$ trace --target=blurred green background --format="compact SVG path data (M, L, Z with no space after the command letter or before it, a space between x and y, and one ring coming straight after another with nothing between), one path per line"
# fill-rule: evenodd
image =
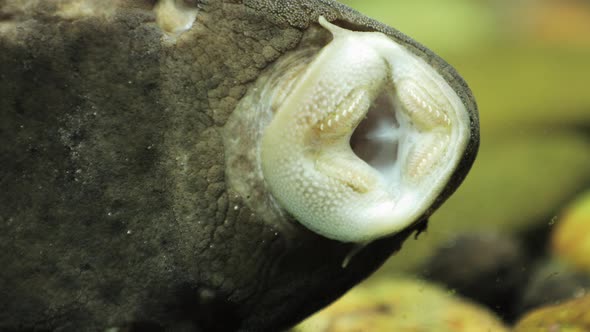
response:
M417 240L408 240L402 251L394 256L377 275L414 272L435 249L458 234L471 231L485 231L513 234L544 226L550 227L565 205L590 185L590 1L555 0L345 0L342 2L373 18L390 25L425 45L453 65L469 84L479 105L482 136L479 156L465 183L431 219L428 231Z

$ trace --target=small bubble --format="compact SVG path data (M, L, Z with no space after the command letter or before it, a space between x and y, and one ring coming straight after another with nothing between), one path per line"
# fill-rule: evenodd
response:
M238 210L239 208L238 204L237 206L236 204L234 207L234 210Z

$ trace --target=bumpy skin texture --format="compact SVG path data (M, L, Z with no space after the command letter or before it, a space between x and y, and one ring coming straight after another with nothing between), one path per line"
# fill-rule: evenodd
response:
M426 220L390 238L376 241L357 254L345 269L340 264L353 247L319 237L295 223L296 241L288 240L285 233L258 218L226 184L221 128L248 87L268 65L286 52L296 48L303 31L321 15L357 29L382 31L412 45L411 49L427 58L460 93L469 110L476 108L462 80L444 62L400 34L341 5L325 0L255 0L233 1L185 1L199 8L196 26L173 46L161 42L162 33L151 10L154 1L127 1L107 17L64 18L55 15L57 1L31 1L25 11L19 11L19 1L0 1L0 221L0 331L100 331L112 326L135 326L136 330L205 331L275 331L288 327L336 298L374 270ZM455 189L472 162L478 145L475 138L463 163L437 205Z

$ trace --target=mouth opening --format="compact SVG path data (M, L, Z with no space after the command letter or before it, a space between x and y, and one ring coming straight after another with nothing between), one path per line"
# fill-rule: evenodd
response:
M398 155L402 128L397 112L398 106L392 93L393 87L386 86L371 105L365 117L359 124L352 134L350 141L350 145L355 155L375 169L382 175L389 173L394 169L399 158Z

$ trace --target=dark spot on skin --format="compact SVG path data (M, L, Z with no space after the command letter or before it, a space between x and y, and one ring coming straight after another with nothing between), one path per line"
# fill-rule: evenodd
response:
M28 151L32 154L34 154L38 152L39 150L37 146L30 146L28 149Z
M168 239L164 238L162 238L161 240L160 238L160 243L162 246L163 247L167 247L169 244L170 243Z
M158 84L155 82L151 82L149 83L144 85L144 87L143 91L145 95L152 93L158 88Z

